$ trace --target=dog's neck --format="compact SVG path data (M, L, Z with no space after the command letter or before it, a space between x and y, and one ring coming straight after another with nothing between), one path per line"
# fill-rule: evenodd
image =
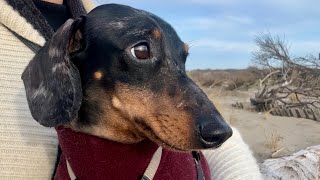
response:
M76 174L84 172L100 172L96 169L103 168L102 172L108 174L113 174L109 172L114 172L114 174L119 174L119 171L125 171L127 177L136 177L142 175L146 169L150 160L157 149L158 145L150 141L146 140L139 143L133 144L123 144L93 136L79 132L76 132L68 128L58 127L57 130L59 141L62 151L64 158L61 159L68 159L69 162ZM127 167L135 167L129 169ZM65 163L64 161L59 163Z

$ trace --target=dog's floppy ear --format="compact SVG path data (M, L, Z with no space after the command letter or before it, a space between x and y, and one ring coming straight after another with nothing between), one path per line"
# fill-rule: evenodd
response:
M22 75L29 107L32 115L34 119L44 126L51 127L68 123L77 117L82 101L82 92L81 81L78 69L75 66L70 60L70 55L82 50L83 48L82 35L79 28L84 24L85 17L82 17L74 21L70 19L59 29L57 31L53 36L37 53L27 66Z

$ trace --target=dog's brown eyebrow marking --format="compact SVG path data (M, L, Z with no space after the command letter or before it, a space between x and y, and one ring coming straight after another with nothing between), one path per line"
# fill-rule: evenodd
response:
M99 80L103 77L103 73L100 71L96 71L94 74L94 79Z
M161 37L161 33L159 29L154 29L152 32L152 36L156 39L160 39Z
M184 50L187 55L189 52L190 46L186 43L184 43Z

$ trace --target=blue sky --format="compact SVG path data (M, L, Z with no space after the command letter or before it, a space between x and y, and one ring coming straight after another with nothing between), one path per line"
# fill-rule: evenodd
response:
M290 51L292 56L302 56L310 53L317 55L320 51L320 0L214 0L159 0L155 1L149 0L95 0L96 4L112 3L125 4L139 9L143 9L153 13L161 17L168 22L175 28L182 40L191 45L190 54L188 58L186 66L188 70L195 69L213 69L236 68L245 68L251 64L251 52L257 48L254 43L254 38L258 33L269 32L275 35L285 36L290 46Z

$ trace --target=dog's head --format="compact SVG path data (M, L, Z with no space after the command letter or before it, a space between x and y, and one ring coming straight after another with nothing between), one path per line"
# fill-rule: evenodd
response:
M188 46L182 42L172 27L160 18L150 13L122 5L110 4L98 7L84 17L74 20L68 20L55 34L36 55L26 69L22 76L25 84L28 102L32 115L40 124L50 127L61 125L66 125L76 130L124 143L134 143L148 138L166 147L171 147L178 150L188 150L218 147L232 135L232 130L226 123L212 103L203 92L187 75L185 71L185 63L188 53Z

